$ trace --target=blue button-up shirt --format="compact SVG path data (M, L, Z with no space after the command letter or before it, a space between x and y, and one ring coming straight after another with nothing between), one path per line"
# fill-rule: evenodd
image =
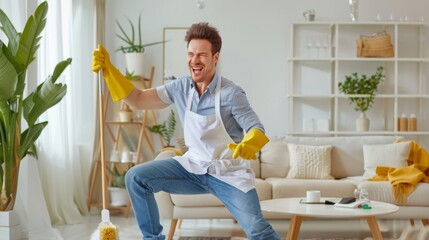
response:
M220 107L222 120L226 130L233 140L233 141L237 143L241 141L243 137L243 130L247 132L249 129L256 128L265 131L258 117L250 105L243 89L227 79L222 77ZM196 87L190 76L183 76L167 84L157 87L157 92L162 101L167 104L171 104L175 103L180 120L183 122L184 115L186 108L187 97L191 91L191 89ZM203 94L200 97L196 88L192 100L191 111L204 116L215 114L215 90L218 79L216 75Z

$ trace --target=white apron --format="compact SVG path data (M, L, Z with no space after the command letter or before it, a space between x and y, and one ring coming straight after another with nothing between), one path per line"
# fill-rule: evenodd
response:
M191 111L192 99L195 92L195 87L190 91L187 102L184 118L184 138L189 150L182 156L173 157L188 171L195 174L203 174L207 173L239 189L244 192L246 192L254 188L254 181L255 175L250 166L250 161L241 159L242 158L232 159L233 152L228 149L227 145L234 142L226 131L221 118L220 109L221 76L217 76L218 80L215 91L215 115L203 116Z

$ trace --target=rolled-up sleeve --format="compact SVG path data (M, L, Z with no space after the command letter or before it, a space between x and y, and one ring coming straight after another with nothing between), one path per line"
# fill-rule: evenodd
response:
M173 102L169 95L168 94L167 90L165 86L166 85L164 85L156 87L156 89L157 93L160 98L164 103L169 105L173 103Z

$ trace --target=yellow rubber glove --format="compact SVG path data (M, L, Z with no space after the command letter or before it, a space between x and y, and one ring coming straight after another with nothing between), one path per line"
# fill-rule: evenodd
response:
M100 43L97 49L93 51L92 71L95 72L102 70L103 76L106 82L112 97L114 101L120 100L128 96L134 88L134 85L127 79L121 73L110 61L109 53L107 51Z
M178 156L182 156L183 155L182 151L176 148L172 147L166 147L162 149L161 150L160 152L168 151L170 150L175 152Z
M233 151L234 151L233 156L234 160L235 159L239 156L244 159L249 160L256 160L256 153L260 151L267 142L269 142L269 141L268 137L260 130L255 128L249 131L244 137L240 144L228 144L228 148Z

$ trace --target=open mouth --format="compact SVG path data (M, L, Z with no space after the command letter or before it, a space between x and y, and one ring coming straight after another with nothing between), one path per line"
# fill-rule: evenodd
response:
M198 74L198 73L202 72L203 68L204 67L193 67L192 70L194 74Z

